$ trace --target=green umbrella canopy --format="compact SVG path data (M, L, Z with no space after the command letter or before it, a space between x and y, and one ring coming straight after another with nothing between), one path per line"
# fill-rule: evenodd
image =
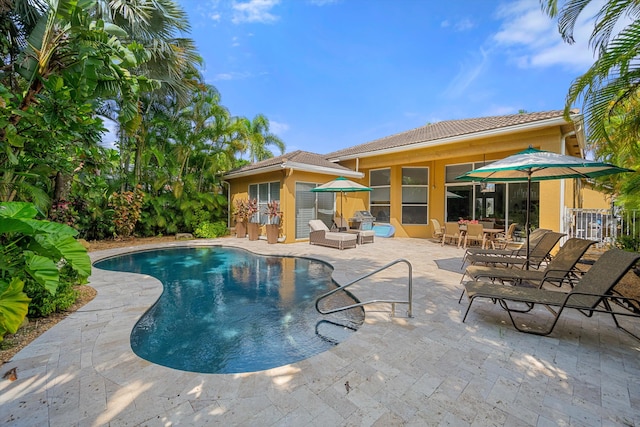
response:
M372 189L347 179L344 177L339 177L331 181L321 185L311 190L313 192L351 192L372 191Z
M484 182L495 181L504 182L529 180L536 181L571 178L593 178L623 172L634 172L632 170L601 162L587 160L580 158L535 149L530 146L525 150L477 169L468 172L456 178L460 180Z
M468 172L456 178L460 180L482 182L498 182L527 181L528 185L527 196L526 224L527 242L527 259L529 255L530 211L530 204L531 194L530 185L532 181L537 181L572 178L591 178L624 172L635 172L632 170L601 162L587 160L579 158L536 149L530 146L529 148L480 168Z
M372 191L373 189L362 185L347 179L341 176L333 180L312 189L311 192L328 192L341 193L341 210L340 215L343 215L343 202L342 197L343 193L348 192L355 192Z

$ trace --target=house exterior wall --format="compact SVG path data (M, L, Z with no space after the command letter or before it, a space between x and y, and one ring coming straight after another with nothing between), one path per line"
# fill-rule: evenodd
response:
M401 222L402 167L419 166L429 168L429 187L428 218L436 218L441 224L445 220L445 169L446 165L499 160L531 146L548 151L559 152L562 138L559 126L554 128L531 131L510 135L505 135L418 149L409 151L359 159L359 170L365 174L363 185L369 185L369 172L374 169L391 168L391 217L389 222L394 226L398 237L406 237L427 238L432 236L433 228L431 224L419 225L406 225ZM561 222L561 208L560 203L561 181L545 181L540 183L540 227L558 230ZM355 168L356 160L341 163L345 167Z
M370 185L371 170L390 168L391 185L390 222L395 228L397 237L430 238L433 232L430 219L434 218L443 223L445 218L446 197L445 174L447 165L498 160L530 147L558 153L569 152L569 147L575 152L577 146L574 138L572 145L563 147L563 132L567 132L567 125L558 125L541 129L522 130L508 134L480 137L463 141L440 143L425 147L342 161L340 165L365 174L362 179L350 179L366 186ZM297 182L323 184L338 176L288 169L276 172L271 172L246 178L230 179L230 187L232 203L237 199L247 199L248 185L266 182L279 181L281 185L280 202L284 214L282 233L286 238L285 243L295 242L295 191ZM551 180L539 182L539 227L561 230L562 219L561 215L563 204L570 207L580 199L584 201L584 207L600 207L605 198L592 190L579 189L573 180ZM402 167L427 167L429 172L427 224L409 225L402 223ZM356 210L369 210L369 192L347 194L343 201L344 216L347 220ZM338 211L340 204L338 193L336 203Z

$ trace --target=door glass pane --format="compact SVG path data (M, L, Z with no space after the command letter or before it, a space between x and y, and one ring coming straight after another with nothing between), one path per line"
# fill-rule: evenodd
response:
M464 185L460 186L446 186L446 216L445 221L457 221L461 219L472 219L474 202L473 197L473 185Z
M313 219L315 219L315 194L310 191L316 186L314 184L300 183L296 183L295 212L296 229L295 236L297 238L306 238L309 234L309 229L308 222Z
M519 224L518 229L524 229L526 222L527 194L527 183L509 183L509 219L510 223L515 222ZM531 182L531 200L530 221L532 229L539 227L539 182Z

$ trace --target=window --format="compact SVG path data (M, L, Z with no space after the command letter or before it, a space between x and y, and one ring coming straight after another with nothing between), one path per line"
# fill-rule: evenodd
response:
M268 217L266 214L267 208L267 204L272 201L280 201L280 182L270 182L268 183L253 184L249 185L249 199L256 199L257 201L258 212L253 220L254 222L258 222L265 225L268 221Z
M524 226L526 215L526 182L494 183L475 183L456 180L455 178L471 170L481 167L491 162L477 162L471 163L446 166L446 214L445 221L456 221L460 219L493 220L498 228L505 227L514 222ZM539 182L531 183L532 193L531 217L530 221L533 227L538 226L539 214L538 210L539 202Z
M370 171L370 186L373 190L370 197L370 211L377 221L382 222L388 222L390 218L390 169L380 169Z
M420 167L402 167L402 224L422 224L426 225L428 220L428 201L429 169Z

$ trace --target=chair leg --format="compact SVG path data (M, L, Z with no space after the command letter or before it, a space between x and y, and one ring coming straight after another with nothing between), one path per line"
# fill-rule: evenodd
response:
M465 312L464 316L462 320L462 323L464 323L469 312L472 304L475 298L471 298L469 301L469 303L466 311Z
M458 303L459 304L460 304L463 296L464 296L465 292L465 288L463 286L462 292L459 298Z

